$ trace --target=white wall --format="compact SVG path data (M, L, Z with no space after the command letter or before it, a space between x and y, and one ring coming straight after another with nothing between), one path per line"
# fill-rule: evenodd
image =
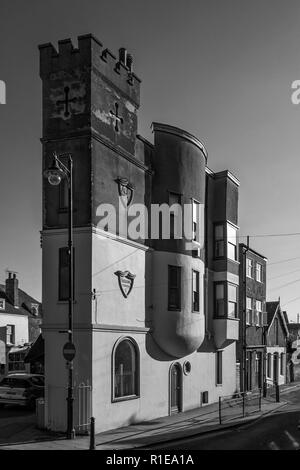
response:
M29 341L28 334L28 319L27 315L19 315L4 313L0 312L0 327L3 327L7 325L15 325L15 345L22 345Z

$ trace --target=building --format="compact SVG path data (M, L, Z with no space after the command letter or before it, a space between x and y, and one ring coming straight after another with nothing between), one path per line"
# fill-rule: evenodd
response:
M240 321L239 340L237 343L237 357L241 391L247 391L263 387L265 373L264 368L264 359L266 350L264 333L267 322L266 309L266 267L267 259L245 244L239 243L239 250L240 272L239 298L239 315Z
M286 353L287 341L289 333L284 313L281 309L279 300L266 303L267 315L268 323L265 330L266 352L266 379L267 385L272 385L276 384L280 385L286 383Z
M1 375L11 371L29 369L24 363L24 358L31 344L38 336L40 332L41 316L41 304L18 287L18 280L16 274L8 271L5 285L0 284L0 361Z
M239 265L237 247L239 181L228 171L213 173L207 166L207 152L201 141L190 133L170 125L153 123L154 145L137 134L137 113L140 103L140 80L133 71L132 56L121 47L118 58L91 35L78 37L78 48L74 47L70 40L59 41L57 50L50 44L40 45L40 74L43 84L43 170L51 165L53 152L72 154L74 169L74 238L75 282L73 331L76 354L74 361L74 382L75 392L74 417L77 428L80 424L78 392L83 383L91 389L92 414L96 419L97 432L195 408L218 400L219 396L235 394L236 342L239 328L238 304ZM68 254L67 247L68 204L65 184L54 187L43 181L43 319L42 332L45 344L46 403L45 410L45 425L52 430L66 430L66 400L67 370L61 353L67 338L68 298ZM168 207L176 203L176 208L158 220L169 223L170 236L165 237L161 224L156 231L152 210L164 203ZM190 235L177 238L176 230L182 228L182 211L188 215ZM115 217L106 215L116 210ZM136 239L133 228L140 234ZM147 221L151 236L146 231Z
M300 380L300 323L291 323L287 321L287 324L289 333L287 343L287 355L286 359L287 363L287 381L292 382Z

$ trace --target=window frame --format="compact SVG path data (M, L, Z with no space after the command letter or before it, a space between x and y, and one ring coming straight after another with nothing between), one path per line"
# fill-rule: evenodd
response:
M140 398L140 353L138 345L136 341L131 337L122 337L118 339L114 345L112 352L111 359L111 372L112 376L111 381L111 402L114 403L132 400ZM118 397L115 396L116 374L115 365L115 356L118 348L124 341L128 341L133 346L135 353L135 376L134 378L135 384L134 384L136 392L135 394L122 396Z
M253 323L253 301L252 297L250 297L246 296L246 325L247 325L251 326ZM247 305L247 300L250 300L251 306L250 310ZM249 320L248 322L247 320L247 316ZM248 312L249 310L249 314L248 316Z
M192 269L192 312L200 313L200 273L198 270ZM194 296L194 292L198 294L198 303L197 307L199 308L195 308ZM194 290L194 274L196 274L196 281L198 289L198 291Z
M201 234L200 236L201 231L200 233L201 226L200 228L201 218L201 211L200 206L201 208L201 202L195 199L196 198L191 198L192 204L192 240L195 244L196 243L200 244ZM196 220L196 222L194 222L194 209L195 206L198 206L199 210L198 211L198 217ZM199 235L197 238L197 228L199 225ZM196 224L196 228L194 231L194 223Z
M225 281L216 281L218 282L214 282L214 317L218 319L222 318L225 319L237 319L238 317L238 285L235 284L231 282ZM217 290L217 286L219 285L223 285L224 292L224 296L222 300L223 300L224 304L224 315L219 315L217 306L218 302L217 295L216 296ZM228 292L229 290L229 286L233 286L235 288L236 292L236 301L229 300L229 296ZM234 303L235 305L235 314L234 316L230 315L229 314L229 303Z
M182 297L182 292L181 294L182 286L182 266L174 265L168 265L168 311L181 311L182 307L181 303ZM175 287L171 287L170 283L170 279L171 277L170 273L172 268L176 268L177 272L177 280L179 285ZM171 293L172 288L173 289L177 289L178 291L177 296L178 294L178 304L175 306L170 303Z
M255 272L255 278L257 282L263 283L263 265L261 263L257 262L256 261ZM258 273L260 273L259 275L258 277ZM260 269L257 268L260 267Z
M246 277L248 277L250 279L254 279L253 274L253 264L254 266L253 260L252 258L246 257ZM249 261L251 264L251 271L250 269L251 274L249 276L248 271L248 265Z
M214 259L224 259L227 257L226 238L225 227L225 223L223 222L217 222L219 223L214 223L214 229L213 227L214 233L213 232L214 237ZM219 242L223 244L223 255L219 255L215 253L217 253L216 247L217 242ZM217 239L216 236L216 228L221 226L223 231L222 237L223 235L223 238Z
M237 247L238 243L237 238L237 230L238 230L234 225L227 221L226 224L226 258L232 261L238 261L237 256ZM228 227L231 227L234 231L235 229L235 244L229 241L228 232ZM234 258L229 257L229 252L228 247L229 245L234 247Z
M255 326L260 327L264 326L263 325L263 302L260 300L256 299L255 302L256 317L256 321ZM262 304L261 305L261 309L259 311L258 307L258 303Z

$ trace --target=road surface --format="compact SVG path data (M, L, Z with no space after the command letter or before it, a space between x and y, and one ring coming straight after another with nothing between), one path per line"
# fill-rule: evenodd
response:
M236 428L200 436L188 438L176 441L164 445L152 447L152 448L164 450L300 450L300 388L281 395L281 400L288 401L288 404L279 409L274 413Z

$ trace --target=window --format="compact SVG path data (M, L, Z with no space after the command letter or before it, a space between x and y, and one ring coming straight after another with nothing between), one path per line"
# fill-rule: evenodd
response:
M181 267L177 266L169 266L168 269L168 310L181 310Z
M125 399L131 397L137 397L139 394L139 364L137 347L131 339L125 338L117 345L114 351L113 358L114 383L113 392L113 399Z
M14 344L15 340L15 325L7 325L6 328L6 343L9 344Z
M246 261L246 273L247 277L252 278L253 278L253 263L252 259L247 258Z
M200 221L200 203L196 201L193 200L193 206L192 211L193 209L193 216L192 214L193 219L192 230L192 237L193 241L195 241L199 242L200 240L200 229L199 225Z
M284 353L281 353L280 356L280 374L283 375L284 375Z
M59 249L59 301L65 301L69 299L69 247L64 247ZM75 252L73 247L73 277L74 275L74 254ZM74 291L73 293L73 300L74 298Z
M236 318L237 316L237 286L229 283L228 286L228 317L231 317Z
M5 310L5 300L4 299L0 299L0 310Z
M277 316L274 320L274 334L275 344L278 345L279 343L279 324Z
M216 383L217 385L221 385L222 383L222 355L223 351L217 351L216 354Z
M226 315L225 308L225 284L223 283L216 283L215 286L215 312L217 317L222 317Z
M249 297L246 297L246 323L247 325L251 325L253 321L252 301L253 300Z
M256 280L260 282L262 282L262 265L258 263L256 263Z
M270 379L272 376L272 357L271 353L268 353L267 356L267 375Z
M214 247L214 254L215 258L225 257L225 245L224 228L224 224L216 224L214 228L214 242L215 240Z
M25 365L24 360L26 352L15 352L13 353L9 353L8 356L8 370L11 371L21 371L25 370Z
M237 242L237 233L236 228L231 225L227 223L227 258L228 258L232 260L237 260L237 246L236 248Z
M175 207L179 205L181 205L181 196L178 194L170 192L169 195L170 218L170 237L171 239L178 238L181 236L181 228L179 225L181 222L181 217L179 217L178 212L178 207ZM172 213L171 210L172 206L174 206L175 204L175 206L172 210Z
M193 269L192 276L192 288L193 292L192 293L193 296L192 301L193 305L192 306L192 310L195 312L199 312L199 272L194 270Z
M256 300L256 326L263 326L263 320L262 305L262 301Z

